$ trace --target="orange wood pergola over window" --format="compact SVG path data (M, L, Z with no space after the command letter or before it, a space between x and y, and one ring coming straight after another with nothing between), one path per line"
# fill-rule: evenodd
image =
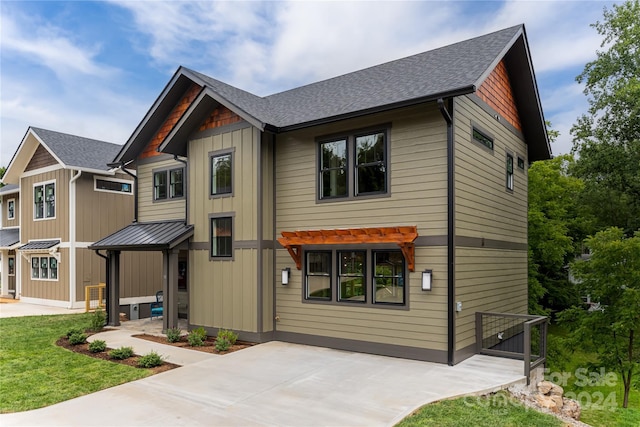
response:
M344 229L316 230L294 231L282 231L282 236L276 240L287 250L295 262L297 269L301 270L301 246L306 245L330 245L389 243L395 243L400 247L407 263L410 271L414 271L415 265L415 248L414 241L418 235L416 226L399 226L395 227L358 228Z

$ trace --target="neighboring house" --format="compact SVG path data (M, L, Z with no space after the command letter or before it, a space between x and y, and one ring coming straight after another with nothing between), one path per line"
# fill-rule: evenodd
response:
M86 248L100 237L119 229L132 221L134 212L135 178L122 170L110 168L106 164L121 150L119 145L37 128L30 127L6 169L2 182L11 184L1 189L3 214L2 244L0 250L14 266L6 269L10 285L15 291L16 297L26 302L70 308L85 307L85 286L106 282L105 264L97 254ZM130 255L126 267L119 273L126 284L120 297L121 305L155 302L155 292L161 288L161 259L153 254L139 253Z
M17 270L15 249L19 246L20 238L20 228L19 205L20 195L18 185L9 184L0 188L0 279L1 295L15 298L16 294L16 270Z
M551 155L524 26L517 26L449 46L262 98L181 66L116 157L112 166L136 163L139 183L139 221L91 245L108 253L114 277L121 253L138 250L160 250L164 256L165 327L176 326L181 304L186 298L189 327L203 326L212 334L221 328L237 330L243 339L258 341L279 340L454 364L475 353L475 313L481 311L527 313L527 164ZM116 299L121 284L112 279L108 286Z

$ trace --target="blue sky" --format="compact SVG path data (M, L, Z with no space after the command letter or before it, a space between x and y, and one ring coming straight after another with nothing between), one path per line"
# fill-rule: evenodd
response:
M562 135L552 147L554 154L570 152L571 146L570 127L587 108L587 100L575 78L600 48L601 38L590 25L602 18L603 7L610 7L612 2L590 1L464 1L290 2L283 1L261 2L112 1L102 2L76 1L3 1L0 6L0 166L7 166L29 125L121 144L126 141L178 67L183 65L259 95L266 95L435 48L521 23L525 24L544 113Z

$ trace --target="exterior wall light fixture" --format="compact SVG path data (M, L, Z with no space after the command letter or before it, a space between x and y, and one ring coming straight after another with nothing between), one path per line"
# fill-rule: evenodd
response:
M290 272L290 268L288 267L284 268L283 268L281 272L282 276L282 285L287 285L289 284Z
M428 269L429 270L424 270L422 273L422 290L425 291L431 291L432 285L432 270Z

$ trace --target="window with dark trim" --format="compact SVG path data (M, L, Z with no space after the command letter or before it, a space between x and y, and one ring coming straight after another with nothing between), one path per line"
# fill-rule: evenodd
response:
M489 136L485 133L474 126L472 129L472 134L473 140L474 140L480 143L490 149L493 150L494 146L494 142L493 138Z
M525 167L525 163L524 159L518 156L517 159L517 164L518 168L524 170Z
M125 181L119 181L103 179L96 179L94 189L99 190L122 193L132 194L132 183Z
M370 306L374 305L399 306L406 306L406 292L405 285L406 263L401 251L397 250L376 249L358 250L345 250L337 249L332 251L324 250L311 250L305 252L304 293L305 300L335 304L358 303Z
M55 182L51 182L34 185L34 219L46 219L55 218Z
M376 130L358 132L334 138L319 141L318 166L318 199L327 199L356 197L388 193L389 182L388 169L388 129L378 129Z
M232 183L233 170L232 166L233 160L233 154L231 152L217 155L210 155L210 195L212 196L230 194L233 192Z
M48 280L58 280L58 262L56 258L47 256L31 256L31 279Z
M184 176L184 168L177 168L171 169L153 172L153 197L154 201L163 200L178 199L184 197L184 184L183 180Z
M7 202L7 219L10 220L14 220L15 218L15 199L9 199Z
M511 154L507 154L506 163L506 188L509 190L513 190L514 186L513 165L513 157Z
M15 256L8 256L8 275L10 276L14 276L15 274Z
M232 244L233 240L233 217L210 217L210 258L231 258L233 255L233 248Z

